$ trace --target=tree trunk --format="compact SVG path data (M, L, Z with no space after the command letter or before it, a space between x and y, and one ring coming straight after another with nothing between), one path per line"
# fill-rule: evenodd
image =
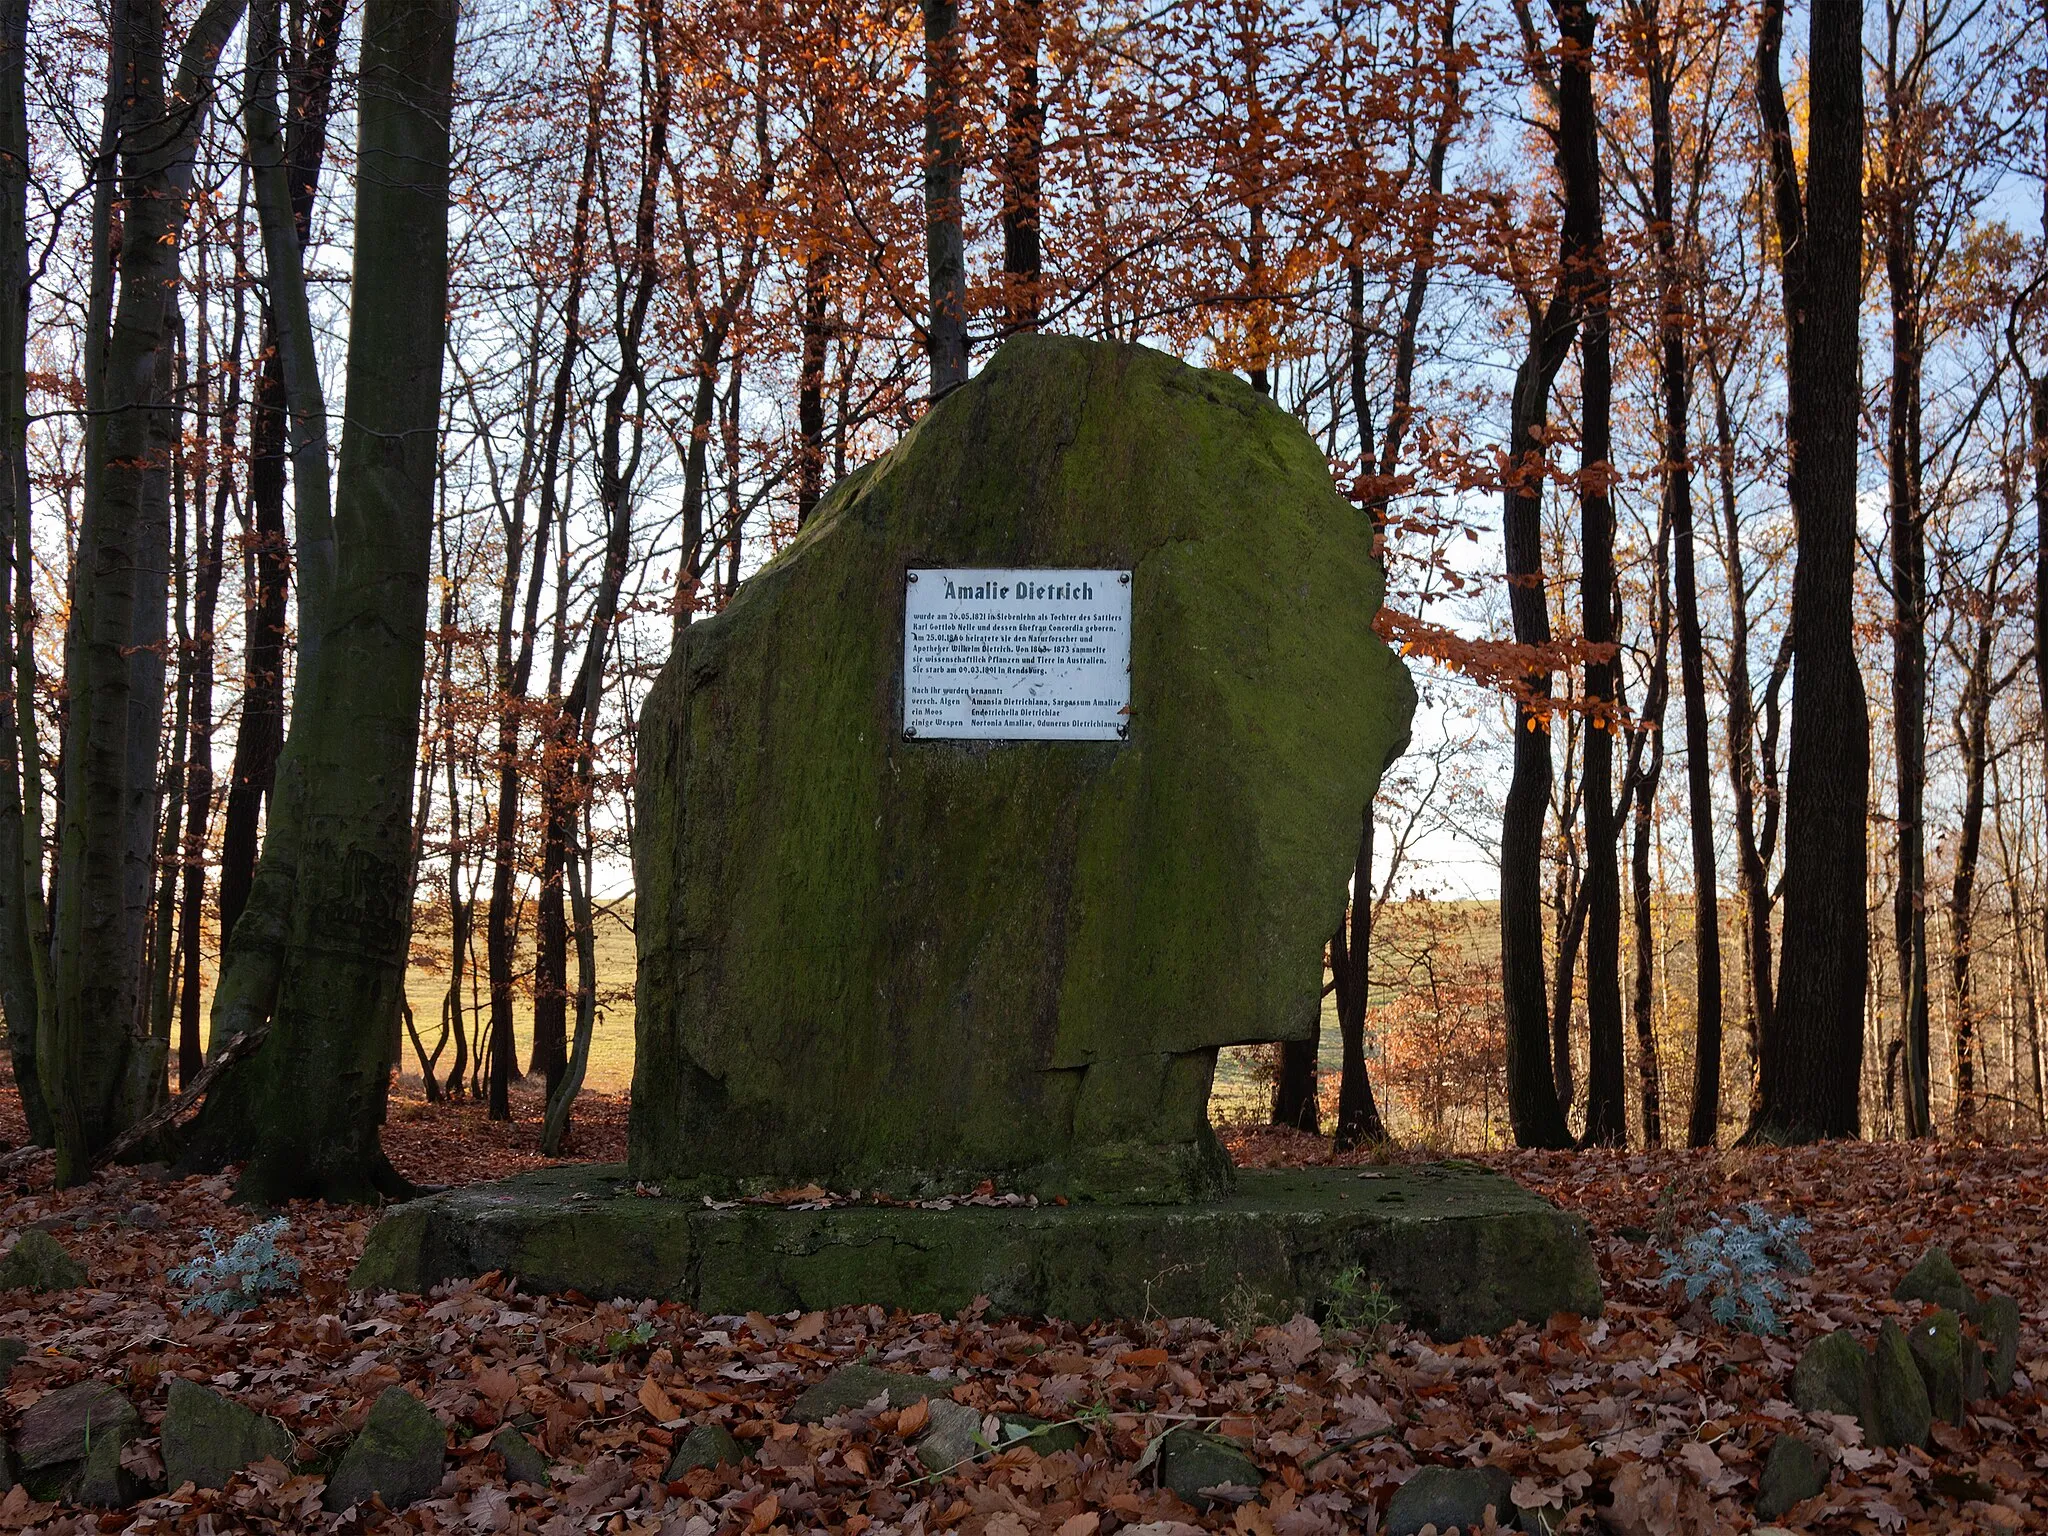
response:
M1610 290L1602 220L1597 115L1591 82L1597 22L1587 0L1556 0L1562 45L1559 70L1559 159L1567 204L1565 264L1579 285L1582 426L1580 483L1582 632L1589 648L1585 677L1588 714L1582 780L1583 812L1586 824L1588 1081L1587 1115L1583 1140L1588 1145L1623 1145L1627 1132L1623 1013L1619 980L1620 895L1612 749L1621 725L1615 707L1619 666L1616 644L1615 520L1609 488L1612 392Z
M799 450L797 499L798 527L802 528L822 497L825 448L824 374L830 334L828 320L830 260L822 249L813 251L805 262L802 301L802 320L798 407Z
M493 1120L510 1120L509 1081L516 1073L512 1023L517 894L517 840L521 795L519 741L531 678L550 533L558 517L563 441L572 409L571 390L582 339L582 305L604 126L604 86L614 55L619 5L607 4L603 43L588 88L582 161L571 232L562 350L553 379L540 477L540 504L516 656L513 651L512 623L525 541L523 496L509 532L506 572L501 591L497 646L497 683L499 695L498 794L493 820L493 879L486 916L485 947L491 1018L479 1051L488 1050L488 1114ZM543 1014L536 994L534 1042L529 1067L553 1077L567 1057L558 1006Z
M1647 765L1632 775L1634 825L1631 859L1632 909L1635 969L1632 1002L1638 1054L1640 1104L1645 1146L1657 1147L1663 1144L1663 1105L1654 1016L1654 956L1652 854L1655 833L1655 800L1664 764L1664 721L1669 685L1668 653L1672 614L1668 580L1668 551L1672 530L1669 497L1664 500L1654 565L1653 653L1642 718L1649 744Z
M88 427L87 456L97 472L79 526L74 597L66 648L67 738L54 918L54 1006L39 1035L39 1067L56 1128L58 1183L70 1184L88 1176L96 1153L163 1093L161 1053L147 1037L145 931L156 848L169 552L168 464L177 433L169 354L178 277L178 254L197 139L210 104L218 55L240 14L242 0L211 0L189 32L170 105L164 83L163 11L157 0L133 0L121 16L130 108L121 165L126 210L120 264L120 294L106 355L104 406Z
M1790 749L1786 778L1783 945L1800 963L1785 970L1771 1028L1763 1035L1758 1105L1748 1134L1755 1140L1786 1142L1858 1135L1864 1010L1868 968L1866 812L1869 768L1868 711L1853 637L1863 130L1860 0L1840 0L1814 9L1810 26L1809 123L1804 201L1779 74L1784 0L1765 0L1758 50L1758 101L1767 150L1787 316L1786 425L1790 462L1787 488L1798 540L1791 606L1794 664Z
M26 194L30 143L26 111L26 58L30 0L0 0L0 602L5 602L6 624L0 635L0 688L8 689L12 715L0 730L0 1013L4 1013L15 1079L32 1145L53 1145L55 1129L39 1075L36 1050L50 984L46 969L47 919L43 904L41 766L36 757L33 574L26 393L30 270Z
M1506 1021L1506 1062L1511 1125L1519 1147L1566 1147L1572 1140L1551 1072L1542 908L1543 836L1554 772L1550 749L1551 673L1544 665L1524 676L1514 709L1515 741L1511 777L1503 813L1500 852L1501 961ZM1551 389L1575 337L1574 279L1561 261L1549 301L1528 300L1532 337L1514 386L1503 493L1503 539L1514 639L1520 645L1547 649L1552 638L1544 585L1541 498L1548 467L1547 430ZM1561 248L1584 247L1575 229L1562 235Z
M303 669L273 815L249 907L230 942L216 1001L213 1046L268 1022L265 1043L223 1079L201 1113L202 1146L221 1159L246 1155L239 1196L269 1205L294 1196L363 1200L407 1189L380 1149L394 1019L401 1009L412 896L412 774L417 761L446 312L449 125L456 15L452 0L370 0L363 19L352 317L335 517L338 556L315 665Z
M1659 295L1659 380L1663 406L1662 453L1663 495L1673 543L1674 609L1678 636L1686 745L1687 807L1692 858L1696 982L1694 1086L1687 1136L1690 1147L1713 1146L1719 1124L1723 1017L1718 888L1703 639L1698 600L1690 444L1690 363L1686 352L1687 308L1678 245L1671 104L1675 81L1655 3L1645 5L1638 38L1648 90L1652 144L1652 236Z
M1372 1088L1364 1048L1364 1021L1369 1006L1370 954L1375 906L1373 872L1375 829L1373 808L1368 806L1362 823L1359 848L1355 859L1348 925L1341 921L1331 943L1331 959L1342 1056L1334 1151L1345 1152L1390 1140Z
M1919 297L1917 147L1914 143L1917 87L1900 78L1901 15L1898 5L1887 5L1883 171L1874 189L1880 201L1892 336L1887 444L1889 551L1893 606L1891 679L1895 793L1896 881L1893 904L1893 937L1900 992L1900 1030L1906 1070L1906 1120L1910 1136L1932 1134L1930 1091L1931 1051L1924 814L1927 744L1926 563L1921 481L1922 346Z
M246 905L258 860L260 820L272 793L284 737L284 651L291 566L289 538L284 515L288 414L293 410L275 309L264 305L257 354L261 359L251 412L248 533L244 675L239 726L224 820L218 902L223 947ZM293 222L301 249L310 237L311 218L324 156L345 0L316 0L306 18L303 50L288 71L289 98L282 150ZM319 480L326 482L324 412Z
M1045 113L1040 91L1039 59L1044 35L1042 0L1010 0L1004 12L1002 48L1007 90L1001 170L1005 329L1012 333L1037 330L1042 308L1040 222L1041 182Z
M963 237L960 37L957 0L922 0L925 86L923 186L929 309L927 341L930 360L931 398L936 399L965 381L968 375L966 276Z

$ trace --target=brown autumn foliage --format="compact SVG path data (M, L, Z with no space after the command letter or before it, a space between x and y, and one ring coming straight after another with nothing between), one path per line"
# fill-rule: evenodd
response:
M1247 1536L1321 1536L1371 1528L1394 1487L1422 1465L1494 1462L1514 1472L1518 1498L1555 1507L1566 1530L1645 1536L1741 1529L1771 1437L1798 1428L1828 1448L1833 1483L1784 1521L1795 1530L1860 1533L2013 1531L2048 1528L2044 1263L2048 1265L2048 1155L2037 1147L1842 1144L1787 1152L1516 1154L1487 1157L1588 1220L1607 1298L1606 1315L1442 1344L1395 1325L1363 1332L1246 1310L1223 1323L1157 1318L1083 1327L968 1312L948 1319L857 1306L821 1313L709 1318L666 1304L523 1295L496 1278L445 1285L426 1297L349 1294L345 1281L373 1217L361 1211L295 1204L284 1246L305 1264L303 1291L222 1321L193 1308L165 1272L194 1252L202 1225L234 1233L254 1218L226 1203L230 1181L123 1170L62 1194L49 1189L47 1156L10 1156L0 1229L50 1229L87 1265L88 1287L48 1296L0 1295L0 1331L31 1346L0 1392L0 1429L44 1393L89 1377L113 1382L142 1408L145 1426L126 1463L145 1478L160 1468L152 1437L173 1375L204 1381L289 1426L298 1468L261 1462L218 1491L164 1490L111 1514L34 1504L21 1489L0 1496L0 1530L51 1533L349 1530L718 1533L957 1531L966 1536L1166 1536L1198 1529ZM2015 1393L1937 1431L1929 1452L1868 1450L1850 1422L1798 1414L1785 1399L1797 1349L1816 1333L1914 1313L1886 1298L1903 1267L1928 1243L1946 1244L1972 1284L2017 1295L2027 1320ZM933 1478L911 1456L901 1415L857 1412L808 1428L784 1419L789 1401L836 1364L871 1356L888 1367L955 1373L960 1403L1085 1424L1078 1452L1009 1451ZM1791 1277L1786 1338L1730 1331L1659 1283L1658 1244L1750 1200L1811 1220L1812 1275ZM417 1392L448 1428L448 1473L437 1494L401 1513L321 1514L322 1471L390 1385ZM389 1132L394 1160L413 1179L473 1179L532 1166L534 1128L491 1125L474 1106L424 1117L400 1106ZM1253 1498L1200 1516L1142 1471L1145 1446L1173 1425L1193 1420L1245 1441L1264 1475ZM718 1423L762 1446L746 1463L661 1480L670 1445L695 1423ZM522 1424L550 1458L554 1489L510 1485L488 1438L505 1421ZM1328 1143L1290 1133L1236 1131L1233 1152L1246 1165L1325 1161ZM616 1102L591 1104L583 1132L601 1154L618 1152Z

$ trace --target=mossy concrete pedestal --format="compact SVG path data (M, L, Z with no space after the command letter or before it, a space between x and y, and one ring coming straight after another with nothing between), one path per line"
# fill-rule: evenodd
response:
M1490 1169L1449 1162L1407 1167L1238 1172L1231 1195L1178 1205L959 1206L946 1210L868 1204L804 1211L759 1204L712 1209L700 1202L638 1195L623 1165L558 1168L423 1199L397 1208L374 1229L351 1283L358 1289L424 1290L441 1281L499 1271L532 1290L682 1301L706 1313L773 1312L869 1303L951 1314L985 1295L997 1312L1084 1320L1192 1315L1227 1321L1254 1312L1277 1318L1320 1307L1337 1275L1356 1268L1385 1288L1404 1321L1444 1338L1497 1331L1518 1320L1538 1323L1558 1311L1594 1316L1601 1308L1600 1282L1583 1223Z

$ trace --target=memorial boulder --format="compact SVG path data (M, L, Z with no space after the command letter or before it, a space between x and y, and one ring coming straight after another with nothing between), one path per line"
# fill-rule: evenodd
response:
M1315 1310L1344 1277L1371 1276L1406 1323L1450 1339L1602 1305L1584 1222L1472 1163L1234 1173L1206 1118L1219 1047L1309 1037L1321 1010L1324 948L1343 910L1364 820L1382 769L1406 738L1414 692L1373 625L1382 590L1369 519L1334 490L1323 456L1294 418L1238 381L1132 346L1021 336L930 412L892 451L839 484L785 549L679 640L640 717L636 824L637 1045L627 1166L559 1167L408 1203L379 1223L353 1276L357 1287L415 1290L494 1270L537 1289L679 1300L709 1313L811 1311L847 1304L1095 1318ZM853 1385L853 1406L921 1378Z
M912 1194L970 1188L977 1181L1076 1199L1170 1202L1220 1192L1231 1174L1205 1115L1219 1046L1308 1037L1320 1010L1323 948L1342 910L1363 816L1384 765L1405 743L1414 694L1405 670L1371 626L1382 592L1370 521L1333 489L1323 455L1293 417L1231 376L1194 369L1143 347L1029 336L1005 344L972 383L939 402L893 451L840 483L792 544L711 617L685 629L641 717L636 855L639 961L632 1172L676 1192L725 1194L812 1182Z

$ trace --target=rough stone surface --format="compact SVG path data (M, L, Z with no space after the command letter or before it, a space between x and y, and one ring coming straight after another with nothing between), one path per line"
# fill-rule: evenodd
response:
M2011 1390L2019 1343L2020 1313L2016 1300L2008 1296L1993 1294L1984 1297L1978 1306L1973 1319L1984 1341L1988 1394L2001 1398Z
M1559 1310L1593 1317L1601 1308L1599 1278L1582 1223L1491 1170L1454 1162L1383 1169L1370 1181L1345 1168L1241 1173L1232 1196L1190 1206L1087 1205L924 1210L866 1206L803 1212L757 1205L714 1211L687 1200L638 1198L623 1167L599 1165L554 1169L409 1202L386 1216L372 1234L351 1285L422 1292L440 1281L500 1270L534 1290L676 1300L713 1314L876 1303L951 1314L985 1294L997 1312L1087 1320L1159 1314L1216 1316L1239 1284L1265 1297L1274 1316L1317 1307L1340 1272L1357 1267L1384 1288L1406 1320L1443 1338L1496 1332L1516 1321L1541 1322Z
M47 1231L32 1227L22 1232L14 1245L0 1262L0 1291L23 1289L40 1293L74 1288L86 1284L86 1269Z
M1893 1299L1903 1302L1920 1301L1948 1309L1959 1316L1968 1316L1975 1307L1975 1298L1944 1247L1931 1247L1894 1287Z
M1877 1447L1925 1446L1933 1418L1927 1388L1907 1337L1892 1319L1885 1319L1880 1326L1874 1350L1874 1416L1864 1420L1867 1443Z
M798 1423L818 1423L836 1414L858 1409L880 1397L886 1397L889 1407L901 1408L919 1400L950 1397L956 1383L933 1377L891 1371L863 1364L853 1364L837 1369L800 1395L789 1410L791 1420Z
M1144 348L1037 335L1012 339L881 459L841 481L790 547L741 587L722 613L685 628L641 715L636 837L638 958L632 1171L681 1195L818 1182L834 1189L967 1189L980 1179L1077 1198L1179 1200L1219 1193L1231 1170L1205 1119L1216 1048L1227 1043L1307 1038L1319 1017L1323 948L1343 908L1361 822L1383 765L1407 738L1413 686L1371 626L1382 588L1369 520L1333 488L1324 456L1293 416L1231 376L1191 368ZM1134 571L1130 736L1111 743L905 741L899 700L905 576L911 567L1108 567Z
M1756 1511L1761 1518L1774 1519L1786 1513L1799 1503L1824 1491L1828 1482L1828 1465L1824 1456L1800 1436L1787 1433L1778 1435L1771 1446L1761 1476Z
M1027 1448L1041 1455L1050 1455L1060 1451L1079 1449L1086 1438L1080 1426L1076 1423L1049 1421L1030 1415L1014 1413L999 1414L1002 1428L1001 1443L1003 1448Z
M236 1471L265 1459L289 1460L293 1439L283 1424L235 1402L208 1387L180 1378L172 1379L160 1433L167 1486L174 1490L190 1480L198 1488L222 1488Z
M442 1480L446 1443L444 1428L431 1411L405 1388L393 1386L376 1400L361 1432L344 1453L328 1483L324 1503L330 1514L367 1502L374 1493L392 1510L400 1510L433 1492Z
M110 1383L90 1379L44 1395L23 1411L14 1446L23 1471L33 1473L59 1464L83 1461L92 1446L110 1441L118 1445L134 1437L140 1426L140 1416L134 1406Z
M1907 1335L1913 1358L1927 1389L1930 1412L1933 1417L1960 1426L1967 1404L1984 1396L1985 1372L1982 1351L1974 1341L1964 1336L1958 1314L1944 1307L1914 1323Z
M665 1473L665 1481L678 1481L687 1471L720 1465L736 1465L744 1459L744 1450L727 1428L718 1424L704 1424L693 1427L676 1445Z
M929 1399L929 1427L915 1442L915 1456L928 1473L941 1474L976 1459L990 1448L983 1430L983 1416L973 1409L943 1396Z
M1872 1422L1874 1407L1874 1363L1870 1352L1848 1331L1835 1331L1814 1340L1803 1353L1791 1378L1791 1399L1803 1411L1852 1415L1867 1425Z
M64 1491L64 1497L77 1504L102 1508L123 1508L135 1502L144 1492L138 1480L121 1463L122 1444L112 1439L96 1439L90 1451L79 1466L75 1476Z
M26 1341L15 1337L0 1337L0 1382L4 1382L14 1368L28 1353L29 1347Z
M550 1486L551 1481L546 1456L517 1430L508 1425L501 1427L493 1437L490 1446L504 1463L508 1480L542 1487ZM670 1477L677 1475L671 1466Z
M1416 1536L1429 1524L1444 1532L1455 1526L1468 1534L1483 1530L1486 1508L1493 1508L1497 1524L1508 1524L1516 1518L1511 1496L1513 1477L1500 1467L1459 1468L1426 1465L1400 1487L1390 1501L1382 1529L1386 1536Z
M20 1480L21 1474L12 1448L4 1438L0 1438L0 1494L4 1494L12 1489Z
M1228 1486L1257 1494L1264 1479L1258 1466L1237 1443L1221 1436L1191 1429L1178 1429L1168 1432L1157 1456L1159 1482L1197 1510L1206 1511L1219 1502L1210 1491Z

